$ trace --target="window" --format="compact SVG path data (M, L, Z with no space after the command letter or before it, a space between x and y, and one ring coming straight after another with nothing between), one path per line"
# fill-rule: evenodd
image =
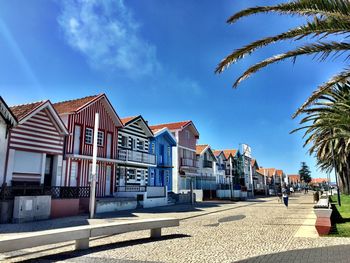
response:
M92 180L92 163L89 163L89 172L88 170L89 174L89 182L93 181ZM98 181L99 173L99 166L97 163L96 168L96 181Z
M170 161L171 153L171 148L169 145L167 148L167 155L168 161Z
M130 180L136 180L136 170L134 169L128 169L128 175Z
M122 140L121 145L124 147L128 147L128 137L123 135L122 136Z
M140 140L138 143L138 149L140 150L144 150L144 141Z
M136 143L134 138L130 138L131 144L131 149L136 149L136 144L135 146Z
M93 129L89 128L86 128L85 131L85 143L88 144L92 144L93 142Z
M104 142L104 132L102 131L98 131L97 145L99 146L103 146Z
M151 153L154 154L155 154L155 144L156 143L152 142L151 147Z
M185 132L187 140L188 139L189 141L190 137L190 133L187 129Z

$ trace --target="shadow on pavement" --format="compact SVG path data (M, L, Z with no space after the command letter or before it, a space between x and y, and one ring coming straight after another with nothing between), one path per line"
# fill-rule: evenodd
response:
M154 242L174 239L181 238L191 237L190 235L180 234L173 234L169 235L165 235L158 238L144 238L119 242L101 245L95 246L90 248L86 250L74 251L69 251L56 254L52 255L44 256L23 261L21 262L53 262L63 260L71 261L75 261L74 259L91 254L99 252L126 247ZM102 262L109 262L107 259ZM80 261L85 262L85 258ZM22 254L21 256L25 255ZM125 261L120 261L123 262Z
M340 245L338 246L333 246L307 249L293 250L273 254L269 254L255 257L239 261L235 261L233 262L245 263L262 262L260 263L293 262L325 262L329 263L342 262L349 262L350 253L349 246L345 245Z

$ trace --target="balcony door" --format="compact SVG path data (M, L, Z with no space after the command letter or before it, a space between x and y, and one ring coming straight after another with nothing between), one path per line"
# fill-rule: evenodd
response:
M109 164L106 168L106 186L105 195L107 196L111 195L111 190L110 192L111 186L111 174L112 170L110 165Z
M74 154L78 154L80 153L81 137L81 126L77 125L75 125L74 130L74 147L73 152Z
M125 186L126 174L126 169L123 167L121 167L117 170L119 170L119 186Z
M108 133L107 134L107 147L106 152L107 150L106 157L106 158L110 159L111 158L112 144L112 134Z

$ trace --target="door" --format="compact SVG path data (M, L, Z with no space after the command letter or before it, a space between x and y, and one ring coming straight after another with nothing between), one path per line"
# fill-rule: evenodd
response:
M111 195L111 190L110 192L111 184L111 166L107 166L106 171L106 186L105 195L107 196Z
M79 154L80 152L81 136L81 127L78 125L76 125L74 129L74 146L73 153L75 154Z
M77 186L78 170L78 162L73 161L71 164L70 182L70 184L71 187L75 187Z
M51 155L46 155L45 170L44 181L44 185L47 186L51 186L52 184L52 176L53 156Z
M161 144L159 150L159 161L160 159L159 163L162 164L166 163L163 161L165 161L164 158L164 146L165 145Z
M108 133L107 136L107 152L106 156L109 160L111 158L111 154L112 146L111 148L112 144L112 134Z
M119 170L119 186L125 186L125 177L126 169L123 167L118 168Z

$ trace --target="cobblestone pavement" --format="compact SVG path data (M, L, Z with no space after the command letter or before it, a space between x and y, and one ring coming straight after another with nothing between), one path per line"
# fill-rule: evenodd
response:
M104 218L91 220L82 217L18 225L16 229L15 225L5 225L0 227L0 237L12 234L16 231L25 231L46 229L70 225L95 224L123 220L146 218L176 217L181 219L180 226L163 230L163 236L157 240L149 239L149 231L142 231L94 239L89 250L77 252L73 251L73 243L65 243L54 246L47 246L3 254L5 261L18 261L31 259L34 261L53 262L51 261L88 262L320 262L320 258L326 259L322 262L350 262L350 238L319 237L315 238L295 237L296 232L312 212L312 198L311 193L308 195L298 194L290 198L290 204L288 209L275 198L263 198L250 201L233 203L226 202L207 202L198 204L194 207L184 205L134 211L118 213L118 219L115 214L104 215Z

